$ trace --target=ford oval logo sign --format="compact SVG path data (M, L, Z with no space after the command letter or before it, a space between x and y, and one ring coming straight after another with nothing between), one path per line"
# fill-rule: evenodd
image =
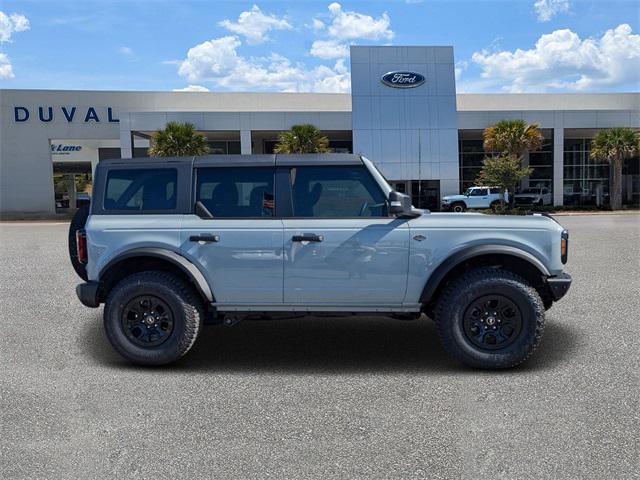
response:
M393 71L387 73L381 77L381 80L385 85L396 88L414 88L422 85L425 81L425 77L421 74L415 72L405 71Z

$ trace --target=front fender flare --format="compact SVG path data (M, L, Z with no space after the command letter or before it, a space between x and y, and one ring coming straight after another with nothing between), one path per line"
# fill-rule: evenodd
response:
M447 274L455 267L463 262L475 257L494 254L502 255L506 255L522 259L528 262L538 269L543 276L547 277L551 275L547 268L537 257L530 253L519 248L503 245L478 245L463 249L449 256L436 268L427 281L425 285L420 298L420 302L424 304L428 303L432 298L438 287Z
M210 303L215 301L213 293L203 273L189 260L183 256L171 250L155 247L145 247L132 249L120 254L109 261L100 271L98 275L99 280L115 265L120 262L129 258L142 257L147 257L158 258L169 262L178 268L190 278L202 296Z

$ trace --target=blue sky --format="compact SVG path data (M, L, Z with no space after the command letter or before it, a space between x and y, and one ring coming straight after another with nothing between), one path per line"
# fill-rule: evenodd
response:
M185 88L216 91L309 91L342 92L349 90L348 44L454 45L458 92L506 92L639 91L640 76L640 7L637 1L521 0L517 1L457 1L411 0L376 2L258 1L254 2L178 1L4 1L0 5L0 88L89 89L112 90L171 90Z

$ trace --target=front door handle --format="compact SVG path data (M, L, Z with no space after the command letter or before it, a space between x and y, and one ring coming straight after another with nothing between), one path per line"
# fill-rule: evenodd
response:
M292 237L292 241L295 242L321 242L325 239L322 235L310 234L304 234L302 235L295 235Z
M190 241L195 242L210 243L219 242L221 238L217 235L209 234L201 234L199 235L193 235L189 237Z

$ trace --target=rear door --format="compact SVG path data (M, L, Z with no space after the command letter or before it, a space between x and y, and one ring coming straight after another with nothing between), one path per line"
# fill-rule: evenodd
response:
M283 222L275 216L274 165L262 164L239 166L216 166L196 165L193 203L200 201L212 218L202 218L194 213L185 215L181 235L182 248L185 255L199 264L211 287L219 307L230 306L282 305L283 259Z
M290 167L288 172L291 188L291 218L283 218L285 255L284 268L284 303L289 304L303 304L307 306L380 306L399 305L404 301L408 269L409 229L406 221L388 215L385 195L363 164L348 165L307 165Z

